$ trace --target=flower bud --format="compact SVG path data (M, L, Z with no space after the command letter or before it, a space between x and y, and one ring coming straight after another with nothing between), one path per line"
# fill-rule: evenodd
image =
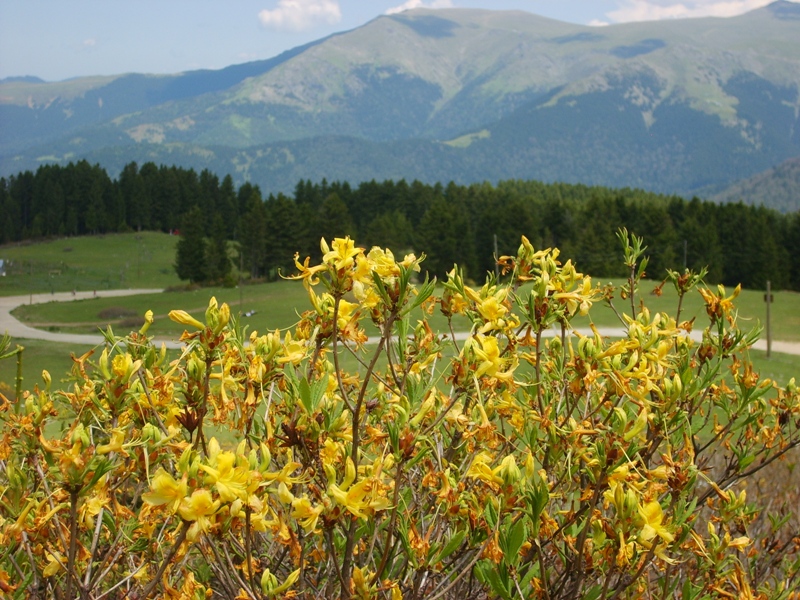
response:
M171 310L168 316L171 320L180 324L193 327L199 330L205 329L205 325L190 315L186 311L180 310Z
M152 310L147 310L144 316L144 323L140 329L139 332L140 335L145 335L147 332L150 326L154 322L154 318Z
M507 455L502 461L498 473L502 478L505 485L513 485L521 478L521 472L517 465L513 455Z

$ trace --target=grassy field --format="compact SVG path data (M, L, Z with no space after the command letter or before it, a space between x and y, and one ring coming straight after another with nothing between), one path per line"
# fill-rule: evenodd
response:
M163 288L180 284L173 267L177 237L155 232L143 232L108 235L67 238L36 243L0 246L0 258L6 262L6 276L0 276L0 295L6 296L57 291L117 289L124 288Z

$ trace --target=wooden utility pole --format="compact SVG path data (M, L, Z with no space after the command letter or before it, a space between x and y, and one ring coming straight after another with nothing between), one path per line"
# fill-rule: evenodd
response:
M767 344L766 357L770 359L772 342L771 335L771 323L770 306L773 300L771 292L771 283L768 279L766 283L766 293L764 297L766 304L766 338Z
M498 253L498 249L497 234L494 234L494 255L495 269L495 273L496 279L499 279L499 267L498 260L499 258Z

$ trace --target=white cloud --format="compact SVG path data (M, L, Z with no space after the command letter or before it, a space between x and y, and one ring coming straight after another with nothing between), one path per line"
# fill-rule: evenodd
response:
M451 0L432 0L431 2L427 3L422 0L407 0L404 4L388 9L385 14L389 15L399 13L408 10L419 8L439 9L442 8L452 8L453 4Z
M96 46L97 42L96 39L90 38L89 39L85 39L82 43L84 47L88 47L87 48Z
M258 17L263 25L272 29L298 31L310 28L319 24L334 24L340 22L342 17L338 0L279 0L278 5L274 10L265 9L259 12Z
M717 17L731 17L768 5L773 0L686 0L682 2L677 2L673 0L621 0L621 5L618 9L608 12L607 16L614 22L626 22L712 16Z
M601 27L608 26L610 22L596 19L592 19L594 20L589 21L588 25L594 27Z

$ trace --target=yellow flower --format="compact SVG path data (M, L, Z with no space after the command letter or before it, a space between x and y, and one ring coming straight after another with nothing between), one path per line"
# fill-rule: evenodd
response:
M304 496L301 498L296 498L291 502L293 509L291 517L297 520L306 533L311 533L316 527L320 515L323 509L322 506L313 507L308 498Z
M218 453L214 458L211 465L205 465L201 464L199 468L208 474L205 480L206 484L213 484L222 502L230 502L238 498L246 502L248 495L247 490L248 470L242 466L234 467L236 456L233 452L227 452Z
M375 245L370 251L367 256L371 264L372 270L378 274L381 278L389 278L399 276L400 270L394 258L393 254L390 249L383 250Z
M181 517L186 521L192 521L193 523L187 534L188 541L195 541L201 532L207 532L212 523L211 517L215 514L220 505L219 500L214 501L210 492L205 489L194 490L191 497L183 499L179 507L178 511Z
M502 300L495 296L491 296L481 301L477 309L487 322L496 322L502 318L507 312L507 308L502 304Z
M124 447L125 433L125 428L114 428L112 432L111 438L108 444L102 444L97 446L96 451L99 454L107 454L111 452L117 452L125 456L129 456Z
M501 357L497 338L491 336L487 337L479 335L474 338L478 341L479 345L473 345L472 347L475 354L480 361L475 373L476 378L485 375L507 381L512 381L514 366L509 367L507 371L502 371L504 361Z
M290 363L296 366L302 361L305 356L306 346L305 342L300 340L293 340L290 332L287 331L282 347L282 356L276 360L280 364Z
M323 238L321 245L324 253L323 260L324 263L334 266L336 270L345 270L354 267L354 259L358 254L362 253L362 249L354 247L354 241L347 237L343 238L335 238L332 244L332 250L327 250L327 244Z
M340 331L346 329L348 324L353 317L355 311L358 307L358 305L340 298L337 315L337 327Z
M643 519L644 523L638 538L640 543L646 548L651 549L655 540L657 544L656 536L666 543L670 543L674 541L674 535L663 526L663 511L659 502L654 500L647 503L643 506L638 507L639 516ZM663 546L656 548L655 554L663 560L671 563L675 561L666 555Z
M105 508L109 504L109 499L105 490L101 490L84 501L80 508L80 520L87 529L93 529L95 525L94 518L99 514L101 509Z
M285 279L302 279L303 281L304 287L308 288L311 286L316 285L319 281L317 274L320 272L325 271L326 267L325 265L318 265L313 267L309 267L310 257L306 257L302 265L299 261L299 254L294 254L294 263L300 274L287 277Z
M730 296L725 297L725 289L722 285L718 285L718 294L715 294L710 290L706 288L698 288L698 291L701 295L706 305L706 309L707 313L712 319L716 320L728 315L734 309L733 300L737 298L741 290L741 285L738 285Z
M151 491L143 494L142 499L149 504L158 506L167 504L170 512L174 514L177 511L180 504L188 492L188 488L185 475L180 481L176 481L171 475L162 468L159 468L152 480L151 485Z
M46 551L46 554L49 558L48 565L43 569L43 577L50 577L56 574L61 568L65 568L66 561L63 555L57 551Z
M493 486L497 485L501 485L505 482L499 473L502 466L494 470L490 467L489 462L493 459L487 452L482 452L475 456L475 457L466 474L467 477L471 477L479 479Z
M268 483L276 482L291 485L295 483L299 483L303 481L302 476L298 477L292 476L293 472L302 467L301 464L290 460L279 472L264 473L263 476L264 480Z
M143 326L139 329L139 335L145 335L149 328L154 322L154 316L152 310L147 310L144 316L144 322Z
M382 464L379 458L372 467L373 475L365 478L352 485L356 475L356 470L351 458L347 457L344 480L341 486L330 484L328 490L329 496L356 517L366 519L377 511L384 510L390 506L389 500L383 493L378 478Z

